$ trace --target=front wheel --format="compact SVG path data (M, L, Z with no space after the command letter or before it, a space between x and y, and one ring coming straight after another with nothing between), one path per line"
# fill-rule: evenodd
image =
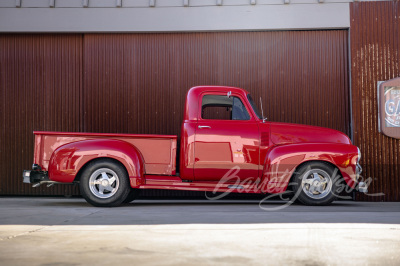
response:
M306 205L330 205L336 198L340 180L340 175L337 169L328 164L321 162L312 162L303 165L297 170L292 181L292 187L295 194L294 199Z
M83 172L80 181L80 190L82 195L86 200L88 202L94 206L101 207L112 207L119 206L127 197L130 191L129 180L127 173L124 167L118 163L106 159L102 159L89 163Z

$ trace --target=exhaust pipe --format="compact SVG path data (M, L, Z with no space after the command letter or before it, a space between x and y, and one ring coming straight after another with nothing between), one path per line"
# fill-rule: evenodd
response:
M42 185L43 184L47 184L47 187L50 187L54 185L55 184L61 184L65 185L72 184L74 183L64 183L53 181L41 181L32 185L33 188L36 188Z

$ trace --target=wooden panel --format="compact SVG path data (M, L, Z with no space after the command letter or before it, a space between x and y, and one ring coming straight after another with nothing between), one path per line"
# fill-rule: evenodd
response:
M351 42L351 47L352 75L351 79L354 129L354 141L360 148L363 153L361 163L364 168L363 176L374 178L369 190L370 194L379 193L386 193L383 197L362 196L358 199L376 201L400 201L400 158L399 154L400 148L400 140L388 137L378 132L377 82L391 79L400 76L399 62L400 38L400 5L398 0L388 2L359 2L351 4Z

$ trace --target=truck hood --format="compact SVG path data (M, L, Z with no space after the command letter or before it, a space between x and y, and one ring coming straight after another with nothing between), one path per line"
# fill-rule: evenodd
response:
M280 123L270 122L271 141L275 144L304 143L304 142L321 143L333 143L352 144L348 136L341 132L336 130L321 127L286 123Z

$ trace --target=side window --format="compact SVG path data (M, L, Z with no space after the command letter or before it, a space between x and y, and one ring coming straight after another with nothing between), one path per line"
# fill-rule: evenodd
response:
M202 113L201 115L202 119L223 120L249 120L250 116L241 100L237 97L231 96L233 97L229 97L222 95L204 95L202 101Z
M233 103L232 116L232 120L249 120L250 118L249 114L246 109L244 105L240 99L236 97L233 97Z

